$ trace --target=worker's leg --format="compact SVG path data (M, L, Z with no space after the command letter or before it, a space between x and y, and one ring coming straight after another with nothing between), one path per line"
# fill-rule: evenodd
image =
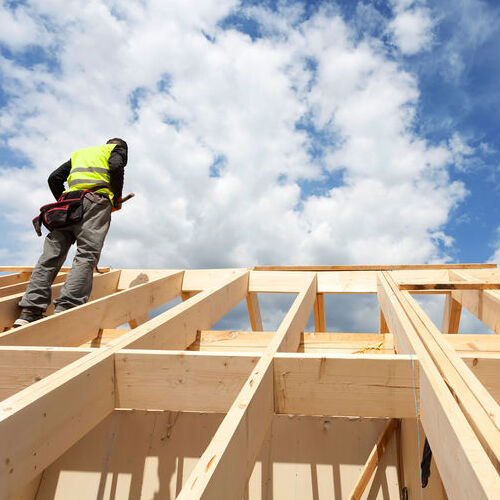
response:
M46 236L43 251L34 269L29 283L26 292L19 303L24 312L40 316L47 308L51 301L51 286L60 269L66 258L69 249L71 245L75 240L74 236L71 231L54 230Z
M54 302L56 312L60 312L87 302L92 289L93 268L97 265L105 238L109 228L111 217L111 203L106 199L102 199L103 203L97 203L84 198L84 214L81 222L72 226L74 235L76 236L77 248L71 269L62 288L60 296Z

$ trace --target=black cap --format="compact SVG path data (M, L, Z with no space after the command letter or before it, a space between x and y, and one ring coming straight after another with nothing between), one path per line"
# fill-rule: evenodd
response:
M112 138L114 139L109 139L107 142L107 144L118 144L128 149L128 147L127 142L120 138Z

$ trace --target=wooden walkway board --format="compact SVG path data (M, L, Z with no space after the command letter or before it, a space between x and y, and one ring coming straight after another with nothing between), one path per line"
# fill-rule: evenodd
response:
M366 498L383 491L384 498L399 498L404 486L412 499L420 496L417 428L420 424L420 445L427 436L433 453L431 480L423 496L429 498L471 498L491 498L500 486L500 335L458 334L463 306L500 334L500 273L494 264L456 264L450 265L311 266L259 266L254 268L193 270L106 269L96 276L90 302L55 316L50 307L44 319L21 328L11 329L33 268L28 266L0 266L0 498L69 498L77 487L83 498L223 498ZM326 294L374 293L379 300L372 312L379 333L328 333ZM276 331L264 330L268 313L262 293L292 294L290 307ZM414 293L445 294L442 324L436 326L412 297ZM216 323L243 301L251 331L210 330ZM56 298L68 273L64 267L51 287ZM120 450L134 449L137 459L126 461ZM357 422L358 435L347 432L346 422ZM172 470L159 463L159 459L176 464ZM314 331L304 331L314 319ZM335 472L324 475L326 464ZM188 433L188 424L200 431Z

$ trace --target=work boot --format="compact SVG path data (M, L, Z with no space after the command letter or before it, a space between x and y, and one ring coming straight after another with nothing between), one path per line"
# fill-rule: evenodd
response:
M42 310L37 308L23 308L21 313L18 319L14 322L13 327L15 328L23 326L43 318Z

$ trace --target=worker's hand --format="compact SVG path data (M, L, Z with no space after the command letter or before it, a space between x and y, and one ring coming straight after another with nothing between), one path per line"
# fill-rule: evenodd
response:
M114 212L120 210L121 210L122 206L122 204L120 203L116 203L118 204L115 204L112 210L112 212Z

